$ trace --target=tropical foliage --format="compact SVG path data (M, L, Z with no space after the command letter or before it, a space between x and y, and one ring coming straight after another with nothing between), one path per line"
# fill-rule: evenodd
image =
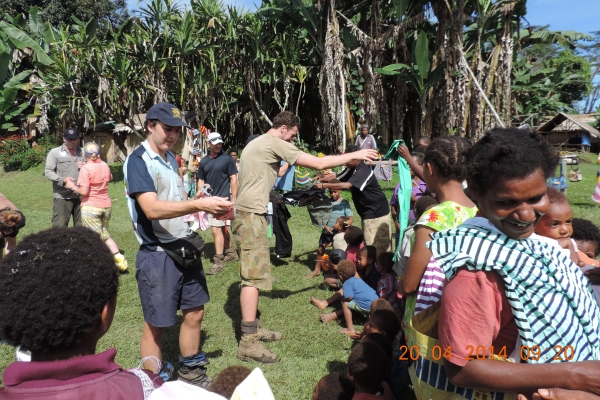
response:
M590 71L574 64L577 57L571 53L538 65L526 55L529 48L543 45L570 48L587 36L571 32L553 32L544 27L522 27L526 0L404 0L378 1L320 0L312 3L299 0L263 0L261 9L251 13L213 0L194 0L183 10L171 0L153 0L119 25L99 24L97 17L81 20L74 16L72 25L52 26L34 6L27 17L15 16L0 23L0 109L3 130L17 129L35 117L40 133L57 126L74 125L83 130L101 121L115 121L137 129L132 116L144 112L156 101L170 101L188 112L193 125L207 125L225 134L230 144L242 143L248 135L268 130L272 116L285 109L297 113L302 120L301 139L330 151L341 149L353 139L357 124L368 123L383 144L400 137L410 142L422 134L433 136L456 134L476 139L488 127L511 124L511 118L520 114L568 109L577 98L565 96L575 86L589 90Z

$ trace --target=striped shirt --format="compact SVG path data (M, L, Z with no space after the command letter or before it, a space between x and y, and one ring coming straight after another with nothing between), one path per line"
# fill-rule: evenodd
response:
M397 289L398 291L397 282L393 273L388 273L382 275L378 281L376 290L379 297L384 299L388 301L392 306L396 311L398 307Z
M448 279L452 279L459 268L465 267L472 271L496 271L505 282L506 295L510 304L523 346L540 348L540 358L528 358L529 363L544 363L558 361L555 357L558 346L562 349L569 348L569 361L598 360L600 356L599 328L600 324L600 310L594 299L588 280L579 269L559 247L546 241L531 239L513 240L499 231L483 218L472 218L456 229L434 233L428 246Z

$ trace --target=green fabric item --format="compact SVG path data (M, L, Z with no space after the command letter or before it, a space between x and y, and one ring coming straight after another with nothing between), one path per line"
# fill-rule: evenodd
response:
M401 240L408 225L408 219L410 208L410 200L412 192L412 180L410 174L410 169L406 160L398 154L397 147L400 145L405 145L404 140L395 140L390 147L384 158L389 159L393 159L398 161L398 168L400 187L398 191L399 214L398 219L400 227L399 236L400 239L395 253L394 260L395 261L400 250Z
M326 198L320 201L316 201L307 206L307 210L309 214L311 221L313 225L322 229L324 228L328 221L332 211L332 203L330 198Z

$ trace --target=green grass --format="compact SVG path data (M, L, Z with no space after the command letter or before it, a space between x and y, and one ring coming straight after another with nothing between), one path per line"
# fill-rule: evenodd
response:
M293 257L285 260L272 259L275 282L273 292L261 292L259 305L262 323L268 328L281 331L284 336L283 341L265 345L280 355L281 361L274 365L262 366L257 363L243 363L236 358L237 342L234 328L238 328L240 319L239 298L239 277L236 263L229 263L222 274L207 277L212 301L207 305L202 330L203 349L210 357L209 375L214 376L225 367L232 365L245 365L251 368L261 366L270 384L277 399L309 399L317 379L330 372L344 372L352 341L338 332L340 325L334 323L322 324L319 319L319 310L310 304L309 297L326 298L332 293L322 286L320 277L310 280L304 279L314 265L315 252L320 231L311 225L305 208L289 207L292 217L288 223L294 239ZM112 347L118 348L117 363L126 368L137 366L139 359L139 344L143 321L135 277L135 256L138 246L134 236L126 206L121 167L117 164L111 168L115 179L108 188L113 202L113 214L109 231L126 256L130 266L130 273L122 275L116 314L111 329L99 342L97 352ZM27 217L27 225L21 232L20 237L50 227L52 203L51 184L43 175L43 166L24 172L0 173L0 191L16 204ZM584 181L569 184L568 196L573 206L574 216L589 219L600 226L600 208L589 199L595 186L598 167L593 163L581 164ZM163 343L165 359L175 363L178 356L178 325L168 329ZM14 360L14 348L0 344L0 372ZM202 235L207 244L203 262L209 268L214 251L212 236L207 230ZM395 172L393 182L381 186L390 198L398 178ZM347 191L343 197L351 198ZM355 224L361 225L358 217Z
M288 223L294 239L293 256L284 260L272 259L272 270L276 280L272 292L261 292L259 303L262 323L265 327L283 332L283 340L265 345L280 356L281 361L274 365L262 366L258 363L244 363L236 358L237 342L234 326L238 330L241 317L239 305L239 276L237 263L229 263L222 274L207 277L211 300L207 305L202 328L202 345L210 360L209 375L214 376L225 367L232 365L245 365L252 368L261 366L277 399L308 399L318 379L329 372L343 372L352 343L348 337L338 333L340 325L334 323L322 324L319 319L320 311L310 304L310 296L327 299L332 293L323 287L321 278L304 279L313 267L320 230L312 226L305 208L289 207L292 217ZM127 257L130 272L121 276L121 281L116 314L111 328L98 344L97 352L113 347L118 348L117 363L126 368L137 367L140 358L139 347L143 318L135 278L135 255L138 248L125 202L123 176L120 165L113 165L112 169L114 180L109 186L109 193L113 202L113 210L109 232ZM27 225L21 230L20 237L49 228L51 224L52 198L51 184L43 175L43 165L25 172L0 173L0 192L6 195L27 217ZM168 329L163 342L164 358L175 365L178 357L178 325ZM214 249L212 236L209 230L201 233L206 243L203 264L210 269ZM0 373L14 360L14 348L0 344ZM395 183L382 184L388 198L392 195ZM350 193L344 193L345 198L350 198ZM360 225L360 217L355 222Z

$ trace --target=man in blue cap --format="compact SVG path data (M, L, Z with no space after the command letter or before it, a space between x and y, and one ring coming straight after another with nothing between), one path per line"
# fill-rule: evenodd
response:
M47 155L45 166L45 176L52 181L53 193L53 202L52 227L64 227L68 226L69 221L73 216L73 226L82 226L80 206L82 200L78 194L67 188L68 181L77 181L79 170L85 162L83 152L80 146L80 134L75 128L67 128L63 134L63 145L53 149Z
M174 105L167 103L157 103L148 110L145 123L148 134L145 141L129 155L124 164L124 170L129 210L140 247L136 257L136 277L145 321L141 341L141 357L155 356L162 360L161 341L166 327L176 324L176 310L182 310L183 318L179 336L180 356L179 378L184 381L205 388L212 382L206 374L207 357L200 349L200 336L205 304L210 301L205 276L200 259L203 245L202 239L184 223L182 216L202 211L218 215L224 214L234 205L229 200L215 196L186 200L175 156L170 150L181 135L182 127L190 128L184 121L182 112ZM169 378L172 367L167 363L161 372L164 378ZM150 363L146 363L146 369L156 368Z

